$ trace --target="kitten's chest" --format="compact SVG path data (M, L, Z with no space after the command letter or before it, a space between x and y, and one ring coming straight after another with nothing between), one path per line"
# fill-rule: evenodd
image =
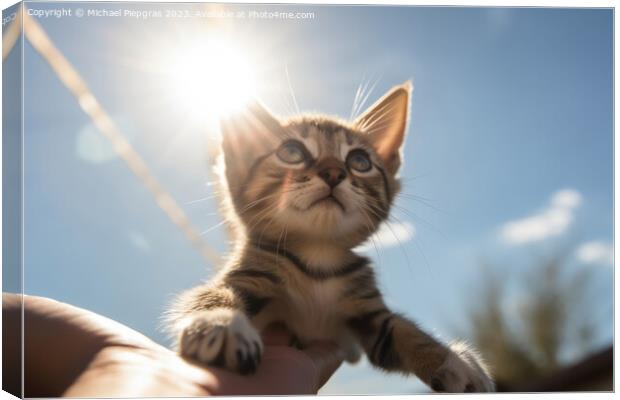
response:
M294 282L287 287L284 301L285 319L288 326L302 339L310 340L332 338L336 332L342 329L342 318L338 310L337 304L342 295L343 285L339 280L317 281L307 280Z

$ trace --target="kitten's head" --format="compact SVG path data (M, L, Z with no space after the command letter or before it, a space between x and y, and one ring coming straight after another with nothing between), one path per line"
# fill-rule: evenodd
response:
M291 240L336 241L343 246L354 247L368 238L388 215L393 199L400 186L396 176L401 163L401 151L407 125L411 84L408 82L392 89L354 121L348 122L320 115L305 115L281 121L258 103L253 103L242 112L222 121L223 174L229 190L231 203L248 236L274 241Z

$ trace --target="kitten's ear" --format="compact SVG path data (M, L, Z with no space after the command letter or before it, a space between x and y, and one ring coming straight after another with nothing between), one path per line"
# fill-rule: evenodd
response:
M400 166L401 161L400 150L403 144L408 121L410 99L413 88L411 82L408 81L403 84L392 88L381 98L371 106L359 117L354 122L355 127L368 135L370 141L377 153L382 159L386 167L390 173L395 174Z
M278 147L285 133L284 129L277 118L264 106L256 100L252 100L241 110L220 119L220 127L222 135L222 146L226 167L227 179L231 187L244 181L249 170L257 159Z

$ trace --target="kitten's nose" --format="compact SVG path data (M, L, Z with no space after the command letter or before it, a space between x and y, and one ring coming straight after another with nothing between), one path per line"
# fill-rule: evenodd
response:
M334 166L323 169L318 174L332 189L336 186L346 178L346 172L343 168L339 167L332 167Z

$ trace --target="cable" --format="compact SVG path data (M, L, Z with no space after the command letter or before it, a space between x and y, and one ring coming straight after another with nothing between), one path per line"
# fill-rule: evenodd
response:
M21 21L22 11L21 6L15 13L16 17L15 19L2 35L2 60L4 61L8 56L13 48L19 37L21 33L22 26Z
M39 54L45 59L64 85L75 97L82 110L91 118L100 131L111 143L114 149L140 181L149 189L157 204L174 224L183 232L185 236L200 252L205 261L213 266L218 266L220 259L218 253L204 243L197 231L192 225L185 213L178 205L174 199L156 179L144 161L132 146L92 93L85 82L73 66L55 46L40 24L26 13L23 13L23 20L25 36Z

